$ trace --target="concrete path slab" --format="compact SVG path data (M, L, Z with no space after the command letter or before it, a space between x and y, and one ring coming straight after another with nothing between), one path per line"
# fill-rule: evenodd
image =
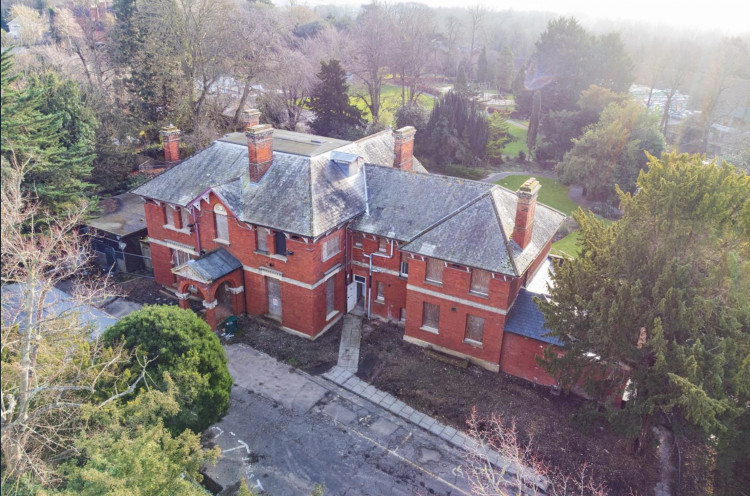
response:
M229 371L237 385L278 402L286 408L299 412L305 412L323 398L327 391L322 387L309 381L295 368L281 364L270 356L263 354L244 344L236 344L224 348L229 364Z

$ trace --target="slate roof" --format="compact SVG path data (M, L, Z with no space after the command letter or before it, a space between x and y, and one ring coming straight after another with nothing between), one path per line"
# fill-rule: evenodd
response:
M545 327L543 314L534 301L533 298L540 295L530 292L525 289L521 289L518 294L515 302L508 314L505 322L504 331L509 332L558 346L563 346L563 343L555 337L544 336L551 331Z
M107 327L116 323L118 319L90 305L83 304L70 295L56 288L51 288L45 295L41 319L54 317L63 318L75 318L80 324L91 326L91 337L97 337L102 334ZM23 330L27 315L20 309L20 300L26 296L27 285L23 283L4 284L1 291L2 301L2 321L4 326L12 326L18 324Z
M554 234L564 219L564 214L537 203L531 241L524 251L511 239L517 201L516 193L496 185L445 176L428 174L415 158L412 172L394 169L392 165L395 157L393 133L389 130L352 142L285 131L274 130L273 164L257 184L250 183L246 139L243 133L230 134L133 191L137 195L182 206L198 204L208 191L213 191L241 221L315 239L347 221L352 221L352 229L405 243L402 250L508 275L521 276ZM331 158L363 157L352 162L353 173L334 163Z
M190 273L190 279L197 280L210 283L242 267L241 262L223 248L219 248L197 259L188 261L182 265L173 269L173 273L186 275Z
M87 222L88 226L119 236L126 236L142 230L146 229L145 215L142 198L131 193L127 193L104 199L99 204L106 203L105 212L101 215L91 219Z

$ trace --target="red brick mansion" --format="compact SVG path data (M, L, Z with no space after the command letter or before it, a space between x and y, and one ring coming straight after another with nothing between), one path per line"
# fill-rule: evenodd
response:
M545 337L539 313L524 287L547 257L553 237L565 215L537 202L539 183L530 179L516 193L495 185L427 173L412 153L415 129L387 130L353 142L274 129L258 123L258 112L247 114L247 132L229 134L133 191L145 200L146 219L156 282L173 289L185 309L190 299L202 299L206 320L213 327L230 314L264 315L276 320L285 331L315 340L347 312L358 311L369 316L402 323L405 340L468 359L490 370L502 370L546 385L556 382L540 370L533 357L553 341ZM173 128L163 132L167 161L178 162L177 133Z

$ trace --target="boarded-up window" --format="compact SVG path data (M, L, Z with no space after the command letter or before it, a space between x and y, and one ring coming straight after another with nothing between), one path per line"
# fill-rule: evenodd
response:
M218 204L214 208L214 213L216 229L216 239L225 241L229 241L228 228L228 220L227 213L225 209L222 205Z
M383 301L384 299L384 290L385 286L384 282L378 282L377 285L377 300L379 300Z
M401 322L405 322L406 318L406 308L400 308L400 320Z
M335 277L330 277L326 282L326 313L329 314L333 312L335 308Z
M353 232L353 240L354 246L361 247L363 242L363 237L362 233L355 232L354 234Z
M256 236L257 234L257 251L264 252L262 253L267 253L267 239L268 233L267 229L258 226Z
M468 341L472 341L478 343L483 343L483 335L485 319L473 315L467 314L466 330L465 339Z
M442 283L443 275L443 271L444 265L442 261L435 259L427 259L426 270L426 280L431 282Z
M190 223L190 219L189 212L186 208L180 208L181 224L181 228L184 229L188 229Z
M164 206L163 209L164 209L165 217L165 225L172 226L174 226L174 218L175 212L174 207L170 206Z
M323 247L323 254L322 258L324 261L329 259L333 256L341 252L340 243L340 235L336 234L324 242Z
M379 238L378 241L378 251L381 252L387 252L388 248L388 242L386 238Z
M490 272L478 269L472 269L471 278L471 284L470 288L472 292L479 293L485 295L489 294L489 283L491 278L491 274Z
M425 302L423 304L423 317L422 326L431 329L438 330L439 322L439 307L440 306Z

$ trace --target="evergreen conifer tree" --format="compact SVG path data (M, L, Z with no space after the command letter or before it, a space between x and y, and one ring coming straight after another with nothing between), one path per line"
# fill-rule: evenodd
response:
M337 138L354 140L361 137L364 129L364 122L361 111L349 102L348 87L346 80L346 73L338 60L333 59L328 62L321 62L321 70L317 76L320 80L311 95L310 106L316 117L312 124L313 131L317 134Z

